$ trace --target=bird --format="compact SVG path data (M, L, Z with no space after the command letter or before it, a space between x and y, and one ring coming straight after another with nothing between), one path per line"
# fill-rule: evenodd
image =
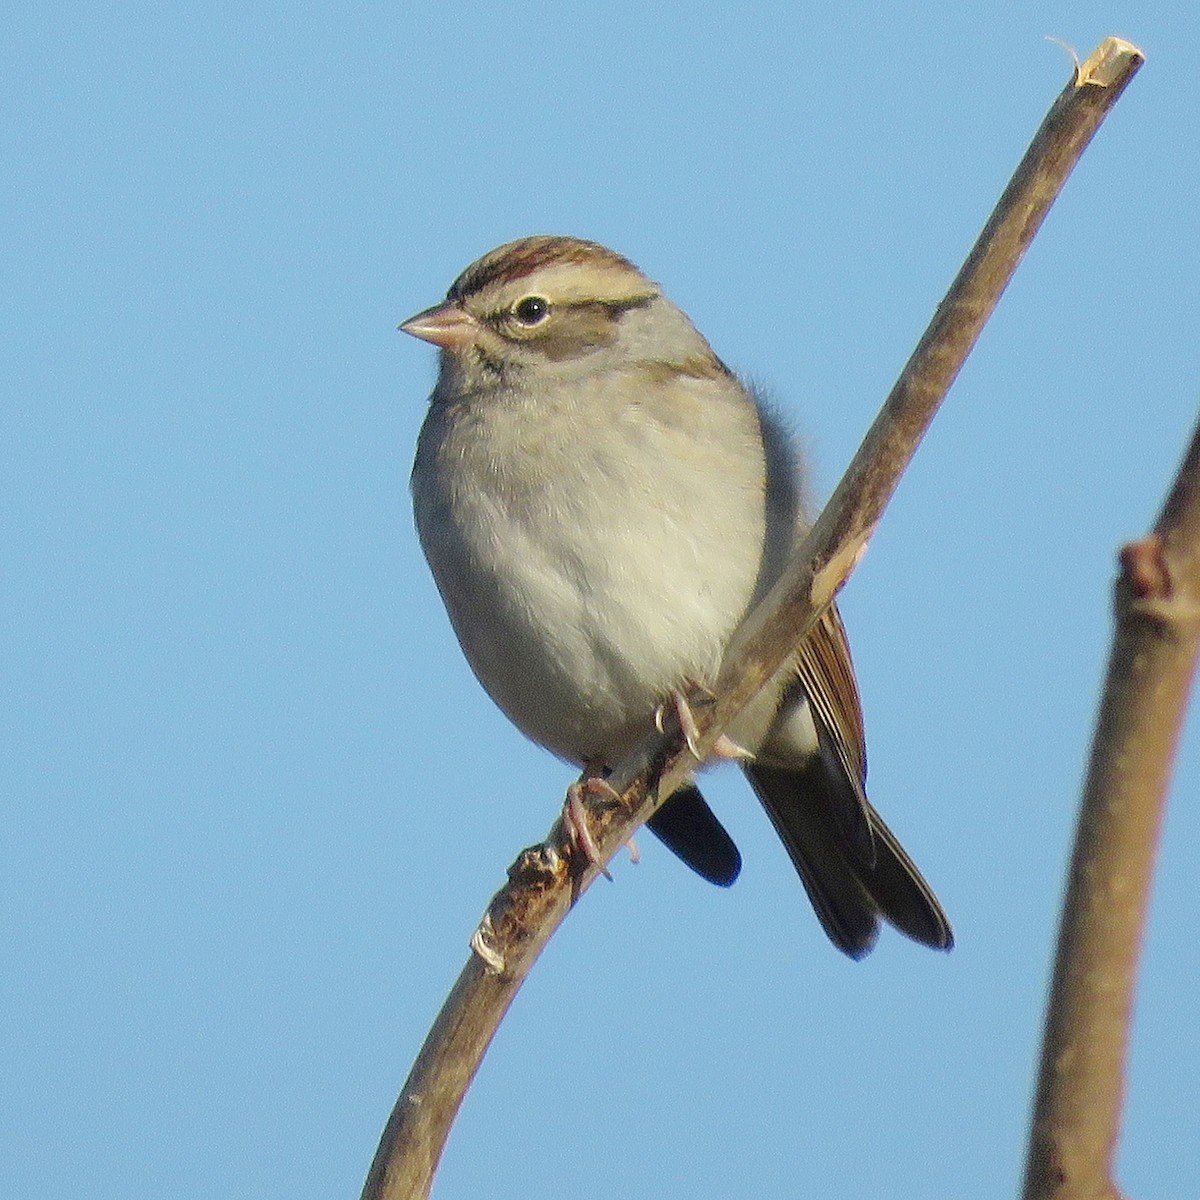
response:
M521 733L599 780L692 688L712 688L731 639L755 603L772 587L807 529L804 465L794 438L773 405L727 367L684 313L632 261L594 241L539 234L500 245L463 270L442 301L405 321L399 329L439 348L439 369L417 444L410 484L418 537L463 653L483 688ZM786 848L826 935L838 949L856 960L871 951L885 922L920 944L948 951L954 942L949 920L917 867L867 798L864 720L846 633L836 606L831 605L785 667L727 732L740 766ZM701 877L725 887L742 869L740 852L692 779L669 795L646 824L655 835Z

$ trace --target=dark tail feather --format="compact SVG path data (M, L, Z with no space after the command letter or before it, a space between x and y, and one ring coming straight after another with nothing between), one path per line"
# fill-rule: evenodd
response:
M674 853L687 865L708 881L721 886L730 886L736 879L741 869L741 856L735 844L695 786L688 786L672 794L647 822L647 827Z
M835 818L840 808L827 790L833 786L820 759L801 772L754 766L745 771L794 863L824 929L834 944L851 958L860 959L874 947L882 917L911 939L937 949L950 949L954 940L947 918L928 884L876 811L866 805L874 843L874 865L849 840Z

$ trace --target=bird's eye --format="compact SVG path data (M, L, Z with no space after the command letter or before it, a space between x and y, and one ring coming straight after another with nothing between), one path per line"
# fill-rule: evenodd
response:
M513 314L518 322L527 327L536 326L546 319L549 314L550 308L549 302L543 297L534 295L523 298L513 308Z

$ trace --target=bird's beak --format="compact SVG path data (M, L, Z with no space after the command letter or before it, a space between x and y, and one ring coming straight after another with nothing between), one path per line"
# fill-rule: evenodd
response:
M399 330L451 352L461 350L475 340L479 330L478 321L456 303L447 302L417 314L401 324Z

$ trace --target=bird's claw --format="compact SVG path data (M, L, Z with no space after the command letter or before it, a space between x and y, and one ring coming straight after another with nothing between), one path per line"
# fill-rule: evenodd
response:
M672 702L680 729L688 749L697 762L704 761L698 749L700 735L689 703L682 691L677 689L672 692Z
M749 761L755 758L754 753L724 734L720 734L712 749L712 756L727 761Z
M683 737L689 751L698 762L705 761L699 750L700 734L688 700L681 690L672 690L670 703L673 709ZM708 757L730 761L750 761L756 756L752 752L725 734L720 734L709 751ZM667 706L665 702L657 707L654 718L655 727L659 733L665 732L665 714ZM715 699L712 693L706 690L708 698Z
M604 780L597 776L590 775L569 785L563 812L563 820L572 843L587 862L596 868L607 880L612 881L612 876L605 864L588 827L586 810L583 803L583 796L588 792L606 795L619 801L621 796Z

